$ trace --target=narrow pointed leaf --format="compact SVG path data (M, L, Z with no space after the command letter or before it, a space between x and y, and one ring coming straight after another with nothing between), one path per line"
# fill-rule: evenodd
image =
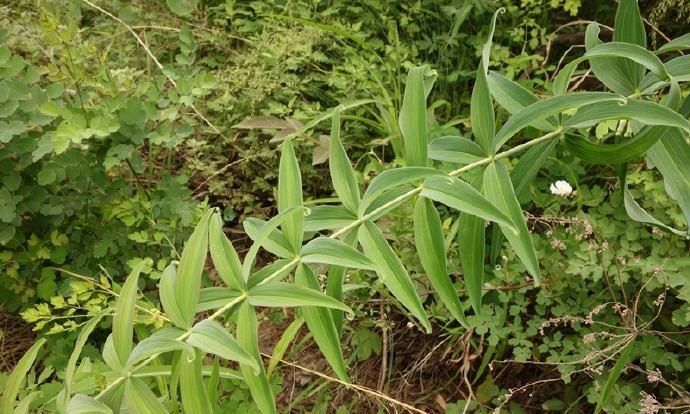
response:
M546 160L553 152L559 140L554 139L537 144L532 147L521 156L511 173L511 180L514 184L515 188L515 192L521 204L526 203L529 199L529 185L534 179Z
M241 291L233 289L217 287L201 288L199 303L196 309L197 313L198 313L213 309L217 309L237 298L242 294Z
M517 234L510 229L500 223L498 223L505 236L528 271L534 278L534 282L537 287L540 283L540 271L535 249L522 212L518 201L515 195L512 183L507 170L500 162L494 162L487 167L484 173L483 188L484 192L489 200L490 200L510 217L514 225L518 230Z
M455 319L463 325L468 326L455 288L449 277L446 262L444 239L440 217L431 200L423 197L418 197L415 205L414 220L414 237L420 260L428 278L442 302L448 309Z
M437 169L425 167L404 167L387 170L376 176L369 185L365 193L360 206L359 214L363 214L386 193L396 188L406 184L416 183L428 177L435 176L445 176L445 173Z
M690 33L688 33L671 40L665 44L661 47L654 53L659 54L670 52L690 49Z
M331 312L327 309L322 307L304 306L301 310L302 315L317 345L337 376L342 380L346 381L348 377L345 363L343 357L338 334L332 318ZM300 287L306 290L311 290L332 301L337 302L336 300L320 293L319 283L313 272L307 265L302 264L298 266L295 275L295 283ZM349 308L343 310L350 312Z
M125 367L132 367L150 357L157 354L175 351L182 351L186 352L188 356L194 357L194 350L188 345L177 339L186 332L176 328L164 328L141 341L135 346L130 355Z
M256 373L259 373L259 367L256 359L247 353L227 330L217 322L210 320L206 320L198 323L191 329L191 335L187 338L186 342L204 352L219 356L224 359L240 362L254 369Z
M414 317L416 317L429 333L431 331L431 327L414 285L407 271L378 228L372 222L366 221L359 229L359 240L366 255L374 262L377 275L389 290Z
M429 158L434 160L459 164L464 165L479 161L488 156L481 147L473 141L463 137L457 136L445 136L434 139L429 145Z
M191 358L187 355L183 354L179 361L180 377L179 375L180 392L182 405L186 413L212 413L212 409L203 380L201 368L202 366L202 356L200 352L196 352L195 358Z
M350 245L339 240L322 237L312 240L303 247L300 253L302 263L318 263L341 266L349 268L364 269L371 270L373 265L370 259Z
M421 193L422 196L444 204L454 209L480 217L485 220L493 221L516 230L512 220L490 200L466 182L454 177L447 176L445 177L431 177L424 181L424 188Z
M481 314L482 292L484 277L485 237L485 221L478 217L465 213L461 213L459 220L457 240L458 240L459 255L465 283L469 299L473 309L477 315Z
M623 102L624 98L619 95L603 92L582 92L566 95L553 97L537 102L526 107L511 117L502 127L498 132L493 142L493 146L497 150L512 137L525 128L531 125L536 121L545 119L568 110L579 108L583 106L599 102L610 101L616 101Z
M31 405L37 397L41 396L44 393L41 391L33 391L22 398L12 414L29 414Z
M335 206L323 205L309 208L309 215L306 216L305 221L305 232L316 232L326 230L340 229L350 224L357 219L356 214L351 212L340 206Z
M281 336L277 343L276 343L267 368L267 375L270 377L280 361L284 356L289 346L293 341L303 325L304 325L304 318L298 317L290 323Z
M59 411L63 412L66 408L69 402L71 395L71 389L74 379L77 364L82 351L89 337L103 317L110 313L111 309L105 309L95 315L81 328L64 372L63 386L64 386L63 392L57 397L57 403L59 407Z
M251 275L247 284L249 289L260 284L268 277L274 277L274 281L282 279L292 271L296 265L295 261L288 259L279 259L272 263L265 266Z
M346 269L345 267L332 265L329 269L326 287L326 294L335 299L342 302L343 298L343 285ZM343 318L343 312L336 309L331 309L334 323L339 336L342 332ZM357 246L357 231L354 230L347 233L344 237L343 241L350 246Z
M472 92L471 97L470 118L473 135L476 141L486 154L492 152L491 142L494 137L496 128L493 104L487 79L488 68L490 59L490 55L495 27L497 17L499 13L503 13L504 9L499 9L493 16L491 22L487 39L483 47L481 60L478 67L474 86Z
M223 281L231 288L240 289L244 288L245 282L242 276L242 267L238 256L232 244L225 235L222 229L223 223L219 213L214 213L211 218L209 233L209 248L215 268Z
M261 358L258 346L258 326L255 312L252 306L246 301L241 304L238 315L236 336L239 344L246 351L254 358L259 366L260 371L258 376L252 366L240 363L240 370L254 400L262 414L276 414L276 409L274 396L267 378Z
M67 409L69 414L112 414L113 412L111 408L92 397L81 394L76 394L70 401Z
M283 145L279 168L278 198L277 205L280 214L291 208L298 207L302 207L303 203L302 198L302 184L298 161L295 155L291 140L286 140ZM297 252L302 244L304 224L304 216L295 214L286 219L281 225L284 234L289 243L292 252Z
M666 106L650 101L632 100L632 99L623 104L616 102L609 101L596 103L582 107L571 117L565 123L566 127L573 128L588 128L602 121L619 119L634 120L645 125L659 125L682 128L686 131L690 132L690 122L678 113Z
M647 49L647 43L646 34L643 21L638 4L638 0L621 0L618 6L614 25L613 42L622 42L638 46L644 49ZM644 75L645 69L638 63L623 59L618 59L626 74L630 77L631 83L637 86Z
M427 123L426 98L436 77L428 66L410 68L406 82L402 106L399 117L399 127L404 140L405 150L405 158L407 166L426 166L428 162L427 157Z
M254 239L254 242L245 256L243 264L243 276L246 281L254 264L254 263L259 250L267 241L274 230L284 222L290 220L292 216L299 215L303 216L304 207L293 207L283 211L265 223Z
M269 252L279 257L285 258L295 256L288 241L283 232L277 229L273 229L265 240L262 247ZM266 221L254 218L247 218L243 223L243 227L246 233L251 239L255 241L262 228L266 225Z
M135 308L139 274L145 265L143 261L136 265L125 281L120 292L116 305L113 320L112 332L113 338L113 344L121 365L125 364L128 358L132 348L133 334L133 325L135 317Z
M604 408L610 397L616 382L618 381L623 370L630 362L635 341L631 341L617 357L614 367L609 371L608 376L597 401L597 404L594 411L595 414L600 412Z
M351 212L356 214L358 210L360 199L360 193L355 174L349 159L342 144L340 136L340 110L336 110L333 115L330 140L329 153L329 165L330 173L335 190L344 207Z
M163 270L159 285L159 297L164 311L167 317L178 327L186 327L186 322L178 305L176 296L177 276L176 265L171 263Z
M677 82L686 82L690 81L690 54L672 59L664 64L670 76ZM650 72L642 80L639 87L642 95L650 95L658 90L668 86L670 82L667 80L663 80L655 74Z
M293 307L300 306L321 307L340 310L353 314L352 310L341 302L313 288L311 284L307 286L304 284L299 285L282 282L275 282L256 286L249 290L248 295L248 300L253 306L272 307Z
M492 96L496 100L498 104L511 114L515 114L524 108L538 101L540 99L531 92L516 82L496 72L490 71L487 79ZM555 130L558 127L554 118L536 121L529 126L545 131Z
M208 252L208 229L211 210L209 210L201 219L190 237L185 244L180 260L176 275L175 299L183 320L185 329L191 327L195 315L195 311L201 286L201 278Z
M13 370L7 379L2 392L2 397L0 400L1 413L12 413L18 395L22 385L26 378L28 373L33 365L39 351L46 342L45 338L40 338L26 351Z
M164 414L169 413L151 390L147 384L140 379L135 378L131 378L126 382L125 389L125 398L128 410L134 414Z

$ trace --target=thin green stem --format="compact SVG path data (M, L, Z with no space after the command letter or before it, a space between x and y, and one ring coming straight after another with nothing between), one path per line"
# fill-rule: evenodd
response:
M272 282L274 280L280 276L286 271L300 262L300 257L295 257L294 259L277 270L257 284L257 286Z
M495 155L487 157L473 163L464 166L449 173L450 176L456 177L462 173L484 165L490 164L495 160L507 157L524 150L530 147L558 136L562 134L563 130L559 128L555 131L551 132L527 142L516 146L510 149ZM423 185L419 186L401 195L379 207L364 215L346 226L335 232L329 237L334 239L344 234L350 230L371 219L392 206L397 204L418 194L423 190Z

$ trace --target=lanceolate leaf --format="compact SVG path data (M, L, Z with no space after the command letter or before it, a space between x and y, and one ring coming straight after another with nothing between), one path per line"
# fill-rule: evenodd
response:
M487 156L483 149L473 141L463 137L457 136L445 136L434 139L429 145L429 158L440 161L449 162L464 165L479 161Z
M351 309L339 301L331 297L324 294L318 290L312 288L312 286L298 285L282 282L274 282L256 286L249 290L248 295L249 302L254 306L277 307L288 307L301 306L322 307L341 310L352 313Z
M340 344L338 332L334 324L331 312L326 308L310 306L304 306L301 310L302 315L314 339L324 356L331 366L337 376L342 380L347 380L348 376ZM295 283L302 287L316 291L320 294L319 282L311 269L306 265L300 264L297 269L295 275ZM335 300L323 294L323 297Z
M290 323L290 324L284 331L277 343L275 344L273 352L271 356L267 370L267 375L270 377L292 342L304 324L304 318L298 317Z
M611 101L623 102L624 98L619 95L602 92L582 92L561 96L556 96L537 102L526 107L511 117L503 126L499 131L493 141L493 146L497 150L506 142L516 134L536 121L546 119L552 116L571 109L575 109L598 102Z
M491 142L495 134L495 115L487 78L488 69L493 35L498 14L503 12L503 9L499 9L493 16L490 26L488 36L482 51L482 58L478 68L476 78L471 97L471 103L470 114L472 131L476 141L485 152L493 152Z
M448 276L446 261L444 241L442 226L439 214L431 200L423 197L418 197L415 205L414 220L414 234L416 247L423 267L431 283L442 302L448 309L456 320L467 326L463 310L454 286Z
M678 51L688 49L690 49L690 33L686 34L678 37L665 44L661 47L654 53L659 54L675 51Z
M638 46L646 49L647 45L646 33L638 4L638 0L621 0L618 7L615 20L613 38L613 42L623 42ZM632 61L623 59L618 60L623 67L625 72L630 78L632 84L638 85L645 72L644 67Z
M625 348L618 356L615 364L608 374L608 376L600 394L594 413L599 413L604 408L610 397L616 382L617 382L623 370L630 361L635 342L634 340L625 346Z
M279 174L278 195L277 206L280 214L291 208L298 207L302 207L302 184L298 161L295 155L291 140L286 140L283 145L279 168ZM285 237L288 241L293 252L298 252L302 244L304 223L304 216L300 214L295 214L286 219L281 225Z
M540 272L535 250L521 209L514 192L513 186L506 168L499 162L494 162L487 167L484 174L483 187L484 192L489 200L490 200L510 217L515 226L519 230L517 234L512 231L500 223L498 223L505 236L528 271L534 278L535 285L540 285Z
M359 214L363 214L373 204L385 193L405 184L415 183L432 176L445 176L445 173L437 169L425 167L405 167L387 170L378 175L372 180L365 193L360 206Z
M372 222L366 222L359 228L359 240L366 255L374 262L377 274L381 280L391 292L401 303L406 308L418 319L428 332L431 332L431 327L416 291L414 285L402 263L379 230Z
M265 223L254 239L254 242L250 248L244 259L243 266L243 276L245 280L247 280L259 250L266 242L275 229L284 222L295 215L303 215L304 208L300 207L292 207L280 213Z
M63 391L59 394L56 401L58 406L58 411L62 413L67 411L66 410L67 405L71 396L71 389L77 364L83 348L90 335L104 316L110 313L111 309L108 308L103 310L95 315L84 325L82 327L76 340L71 354L64 372L64 379L63 381L64 387Z
M300 253L302 263L318 263L342 266L350 268L365 269L372 269L373 264L370 259L365 256L355 248L339 240L322 237L312 240L303 247Z
M465 213L461 213L459 219L457 239L462 270L467 291L470 302L476 314L481 314L482 292L484 277L485 235L485 221L478 217Z
M515 114L524 108L538 101L540 99L530 91L513 81L496 72L490 71L488 77L488 83L492 96L498 103L502 107L511 114ZM557 129L556 120L548 119L535 121L531 126L544 131Z
M193 348L178 339L185 332L176 328L164 328L141 341L135 346L126 362L126 367L131 367L148 358L154 355L174 351L185 351L187 355L193 357L194 353Z
M327 295L339 301L342 301L343 295L343 284L346 268L341 266L334 266L332 265L329 270L326 288ZM343 312L339 310L333 309L331 311L336 329L340 335L342 331L343 317ZM349 232L345 235L343 240L346 244L352 246L357 244L357 231L354 230Z
M150 389L148 385L140 379L134 378L129 378L125 386L125 398L128 410L134 414L166 414L168 411L157 398Z
M529 185L534 179L546 160L551 155L558 142L557 138L534 145L520 157L518 162L515 166L511 173L511 181L514 183L516 195L521 204L526 202L529 198Z
M211 211L210 209L202 218L192 234L185 244L181 257L180 262L175 279L175 297L185 328L191 327L193 320L201 286L201 278L208 252L208 228Z
M174 324L180 327L186 327L186 322L177 303L176 292L177 280L177 274L175 265L171 263L163 271L159 284L159 297L164 310L167 317L172 320Z
M200 350L206 353L217 355L224 359L240 362L250 367L253 367L256 373L259 373L259 367L255 358L247 353L227 330L217 322L210 320L205 320L196 324L191 331L191 335L187 338L186 342Z
M273 229L265 240L262 247L269 252L279 257L288 258L294 256L294 252L291 251L291 247L289 242L282 232L277 229ZM243 223L243 227L246 233L252 240L256 240L262 228L266 225L266 221L254 218L246 218Z
M179 379L182 404L185 413L212 413L212 408L203 380L201 368L202 366L202 354L197 351L195 357L191 359L188 355L183 354L179 361L180 374Z
M258 329L256 315L252 306L246 300L240 307L238 315L237 326L237 339L242 348L250 354L255 359L259 366L260 370L258 376L253 367L240 363L240 370L255 402L263 414L275 414L276 412L274 396L268 381L261 358L258 346Z
M334 188L344 207L352 213L357 213L360 199L359 189L354 171L345 151L340 136L340 111L336 109L332 120L331 139L329 149L329 164L330 172Z
M404 140L405 148L405 157L407 166L426 166L428 162L427 157L427 123L426 98L436 77L428 66L411 68L409 72L406 84L402 106L399 117L399 127Z
M274 281L282 279L284 277L292 271L296 265L295 261L288 259L279 259L272 263L265 266L251 275L247 284L249 288L256 286L272 275Z
M664 64L670 76L677 82L686 82L690 81L690 54L672 59ZM669 84L669 80L663 80L655 74L650 72L642 80L639 88L642 95L649 95L666 86Z
M357 219L356 214L351 212L340 206L321 205L309 208L309 214L305 219L305 232L316 232L324 230L339 229L344 227L350 224Z
M113 320L112 332L113 338L113 344L121 365L125 364L128 358L132 348L133 326L135 315L135 309L138 278L140 273L144 266L143 261L136 265L125 281L120 292L116 305Z
M573 128L585 128L590 127L601 121L615 119L631 119L645 125L659 125L682 128L690 133L690 122L678 113L666 106L649 101L635 100L630 99L624 104L610 101L597 103L582 107L570 118L565 123L566 127Z
M34 343L25 353L19 361L5 383L0 402L1 413L12 413L17 396L26 377L34 362L40 349L42 348L46 341L43 337Z
M445 177L432 177L425 180L423 189L421 195L460 211L465 212L480 217L485 220L494 221L499 223L509 228L515 228L510 218L493 203L468 183L457 178L447 176Z
M112 414L113 412L111 408L92 397L81 394L76 394L70 401L67 410L68 414Z
M196 309L197 313L213 309L217 309L225 305L231 301L239 297L242 293L238 290L228 288L216 287L210 287L208 288L202 288L200 294L199 303Z
M242 276L242 267L238 256L232 244L225 235L222 229L223 223L219 213L214 213L211 218L209 234L209 248L215 268L223 281L231 288L240 289L244 288L245 282Z

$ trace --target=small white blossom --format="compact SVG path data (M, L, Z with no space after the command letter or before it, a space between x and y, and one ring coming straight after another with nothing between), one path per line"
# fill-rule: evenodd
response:
M563 197L567 197L572 194L573 190L572 186L566 181L562 180L559 180L551 184L550 189L551 193Z

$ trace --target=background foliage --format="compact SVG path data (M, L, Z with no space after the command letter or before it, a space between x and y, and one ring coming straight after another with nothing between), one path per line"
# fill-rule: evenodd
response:
M497 25L491 52L492 69L540 94L550 88L555 70L574 58L584 40L584 25L567 25L574 20L596 20L613 27L616 3L565 0L361 2L275 1L238 2L169 0L165 2L97 2L133 29L165 68L159 68L126 27L83 2L38 1L35 6L16 1L0 6L0 223L0 296L4 313L19 315L51 344L41 352L42 370L31 376L23 395L40 390L31 407L51 407L60 388L55 372L63 373L79 328L114 302L128 273L135 267L141 271L138 284L149 313L141 314L134 329L142 339L165 323L156 312L158 282L209 205L219 207L228 234L242 257L251 243L240 224L248 217L267 218L275 214L279 165L277 143L331 107L361 99L375 99L375 105L359 106L343 114L342 139L361 183L405 162L398 117L408 70L429 63L439 76L428 100L433 112L429 137L469 132L471 92L492 13L501 5L508 9ZM610 412L641 412L648 394L679 407L687 405L687 341L682 333L690 323L687 240L628 219L614 168L587 165L561 149L553 153L523 198L543 274L541 289L525 282L526 270L511 250L505 250L485 267L485 290L481 314L468 315L471 335L438 303L420 277L426 271L417 258L410 205L378 223L408 269L435 324L431 338L407 323L395 298L363 270L346 273L355 318L341 335L345 356L355 375L352 380L432 412L488 412L502 403L510 412L586 412L596 405L612 364L604 351L614 335L638 335L632 351L613 355L635 364L616 383L605 408ZM383 411L387 405L372 397L353 398L350 391L284 367L282 376L269 376L284 412ZM296 148L307 205L334 197L326 162L332 136L324 125L300 136ZM642 207L674 228L687 228L682 212L667 193L658 171L641 164L631 166L627 182ZM670 1L640 2L643 13L670 38L681 34L686 10ZM296 339L284 356L317 371L329 371L308 334L298 326ZM221 378L225 394L218 397L222 410L257 411L245 384L236 378ZM78 367L83 379L106 370L100 351L111 322L105 317L83 351L90 361ZM267 311L261 318L262 346L276 342L291 319L290 311ZM550 183L567 178L577 192L567 199L548 193ZM458 230L453 212L440 210L446 235ZM460 258L450 253L447 271L461 276ZM470 306L461 278L453 278L466 308ZM602 138L617 125L602 123L595 130ZM213 270L203 275L207 284L217 284L219 277ZM654 46L665 43L658 32L648 28ZM583 86L599 88L598 83L584 79Z

